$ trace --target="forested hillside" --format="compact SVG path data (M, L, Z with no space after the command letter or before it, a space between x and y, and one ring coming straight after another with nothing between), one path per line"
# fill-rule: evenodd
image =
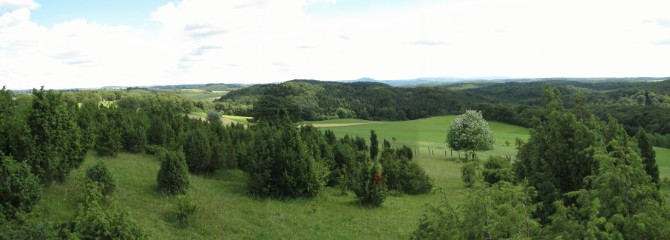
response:
M309 80L295 80L279 84L256 85L230 92L217 100L217 107L228 114L254 116L253 107L263 95L273 95L286 107L294 110L296 120L319 120L339 118L357 118L373 120L399 120L414 119L447 114L459 114L468 109L481 110L486 119L528 127L532 127L534 118L539 118L545 114L543 106L546 102L543 95L545 85L555 86L560 92L562 100L568 107L573 106L576 101L585 101L586 105L602 120L611 115L621 122L629 134L634 134L638 127L642 127L650 134L655 145L660 146L670 146L670 80L660 81L625 81L621 80L583 81L554 80L523 82L507 82L501 83L481 82L449 84L434 86L394 87L381 83L368 83L362 82L350 83L328 82Z
M238 115L249 115L253 116L252 107L263 95L271 95L283 99L289 106L298 110L300 120L320 120L338 118L355 118L381 120L397 120L416 119L431 116L460 113L466 107L461 99L479 99L479 97L468 93L430 87L397 88L380 83L371 83L365 82L351 83L326 82L307 80L296 80L278 84L271 84L257 85L231 92L217 100L228 107L222 110Z

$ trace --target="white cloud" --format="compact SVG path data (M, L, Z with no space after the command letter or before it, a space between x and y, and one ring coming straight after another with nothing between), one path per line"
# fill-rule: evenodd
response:
M660 0L624 1L532 0L486 0L450 1L430 5L370 12L365 15L314 16L304 12L305 5L324 1L302 0L279 1L247 0L223 1L185 0L178 3L169 3L148 14L163 27L157 33L121 26L108 26L77 18L48 28L30 21L30 11L26 7L6 12L0 17L0 84L13 88L27 88L45 85L49 88L220 82L273 82L299 78L310 78L331 80L370 77L381 79L397 79L435 76L478 77L493 76L524 77L669 76L670 72L663 59L670 55L668 24L670 3Z
M0 0L0 9L6 8L15 9L27 8L28 9L35 9L41 6L32 0Z

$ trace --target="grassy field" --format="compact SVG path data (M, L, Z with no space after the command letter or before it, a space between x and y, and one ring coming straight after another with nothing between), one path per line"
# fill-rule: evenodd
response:
M228 93L230 91L212 91L201 89L181 89L177 91L178 94L183 95L195 101L212 101L219 98L224 95Z
M446 136L451 122L456 116L441 116L415 120L396 122L375 122L353 119L340 119L306 123L316 124L317 127L322 124L368 123L355 125L336 127L324 127L333 130L338 137L342 137L346 134L357 136L362 136L369 140L370 130L375 130L379 139L387 139L395 146L407 145L414 149L419 156L430 155L429 150L433 157L444 156L447 151L447 157L452 157L451 152L446 146ZM528 138L528 129L512 125L494 122L490 122L490 126L496 135L496 142L494 150L479 154L483 157L493 154L496 155L514 155L516 152L514 145L516 137L525 140ZM504 143L509 142L509 147ZM458 153L454 152L455 157Z
M228 115L223 115L223 118L228 119L234 121L238 121L236 122L247 124L249 119L251 119L251 117L242 116Z
M316 124L335 124L362 123L366 124L330 128L340 137L346 134L368 137L371 129L376 130L380 138L393 139L395 145L408 144L419 152L415 159L434 180L435 186L433 193L419 196L389 196L380 208L367 208L356 205L352 193L343 195L339 189L328 188L316 198L289 200L260 200L249 197L246 193L246 174L239 170L220 170L211 175L203 176L192 175L189 194L198 207L194 224L185 228L179 227L171 216L175 205L175 199L161 194L156 187L156 176L160 163L154 156L121 153L115 158L103 158L90 154L80 168L72 172L63 184L57 184L44 188L43 197L34 211L46 218L56 221L64 221L71 218L76 211L83 176L85 169L99 161L105 161L117 183L117 189L113 196L118 205L126 209L130 214L150 235L152 239L407 239L411 231L417 227L419 218L427 205L437 205L445 199L452 203L460 202L463 195L464 189L460 176L460 163L449 156L444 157L446 132L453 117L448 116L401 122L372 122L357 120L339 120L312 122ZM480 154L481 158L493 154L514 154L514 138L528 138L528 129L498 123L490 123L497 136L496 150ZM662 177L670 176L670 151L666 149L656 149ZM435 154L428 154L428 148L432 148ZM505 146L504 141L509 141L511 146Z

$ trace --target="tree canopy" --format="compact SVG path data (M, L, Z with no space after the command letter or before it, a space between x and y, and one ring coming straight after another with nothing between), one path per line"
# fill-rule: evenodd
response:
M457 151L483 151L492 150L494 147L495 139L495 135L490 129L488 123L483 118L481 112L473 110L467 110L465 113L460 115L453 120L447 136L447 143L450 148Z

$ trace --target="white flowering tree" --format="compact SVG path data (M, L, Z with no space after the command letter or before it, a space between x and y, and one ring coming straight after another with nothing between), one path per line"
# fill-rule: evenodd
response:
M460 115L452 121L450 130L447 135L447 143L450 148L457 151L465 151L467 152L486 151L494 149L495 135L490 129L487 121L483 119L481 112L473 110L467 110L464 114Z

